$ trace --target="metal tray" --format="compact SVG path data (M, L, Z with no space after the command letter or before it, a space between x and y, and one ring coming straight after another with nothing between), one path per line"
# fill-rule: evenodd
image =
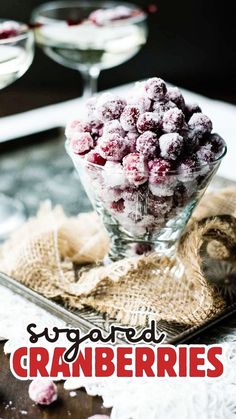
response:
M109 326L112 324L121 325L115 319L99 313L94 310L90 309L76 310L72 311L64 307L58 303L48 299L36 292L23 285L14 279L0 272L0 285L6 287L32 303L36 304L43 309L64 321L68 325L79 328L82 332L86 333L93 327L100 328L103 332L109 331ZM200 333L215 325L219 322L236 313L236 302L234 302L225 309L219 314L204 322L201 325L192 327L168 323L163 321L157 322L157 333L166 332L166 337L164 343L183 343L196 336ZM142 328L137 326L137 332L141 332ZM121 343L122 339L118 341Z

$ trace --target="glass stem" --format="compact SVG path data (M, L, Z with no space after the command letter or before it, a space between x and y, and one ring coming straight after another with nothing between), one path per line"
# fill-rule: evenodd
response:
M98 67L94 66L94 67L89 68L81 71L81 72L83 79L84 86L83 89L83 93L82 97L84 98L88 98L92 96L93 94L97 93L97 81L100 73L100 69Z

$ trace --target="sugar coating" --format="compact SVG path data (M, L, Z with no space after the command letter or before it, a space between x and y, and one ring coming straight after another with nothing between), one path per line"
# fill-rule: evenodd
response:
M225 142L221 136L215 133L214 133L210 135L209 142L210 143L212 147L211 149L215 155L220 155L222 152L226 144L225 143Z
M99 142L98 143L98 150L100 154L104 159L114 161L119 161L125 156L127 147L127 141L117 133L113 133L115 134L108 134L100 138Z
M202 113L198 112L199 113L194 113L191 117L188 123L188 124L190 131L190 137L195 137L195 136L199 138L203 137L206 134L210 134L212 130L212 123L209 117L208 117Z
M123 166L119 163L117 162L107 161L102 172L105 185L111 187L116 187L125 188L128 184L128 182L125 175Z
M112 120L111 120L105 123L103 129L103 135L110 134L118 133L121 137L125 137L126 134L123 128L122 127L121 123L116 119Z
M141 154L137 153L131 153L124 157L123 161L123 165L125 173L126 176L130 183L137 186L142 184L146 182L148 178L148 169L147 162L145 158L146 157Z
M174 102L170 101L161 101L163 102L158 101L156 102L154 102L152 106L153 111L163 118L164 114L170 109L175 107L176 106Z
M92 136L87 132L77 132L79 133L74 133L71 139L70 144L75 154L82 154L89 151L92 147L93 147L94 143Z
M140 133L142 133L146 131L158 131L161 126L161 119L159 115L157 113L153 112L146 112L142 114L141 114L138 119L137 122L137 128Z
M181 153L184 146L184 140L182 136L177 133L168 133L170 134L165 134L160 137L159 140L160 154L162 158L169 160L176 160L179 156Z
M126 131L136 131L136 127L137 121L140 115L140 111L139 108L133 105L127 105L124 109L120 117L120 121L122 128Z
M160 100L161 100L164 98L167 91L166 85L164 81L160 78L155 77L147 80L145 84L145 88L148 98L155 101Z
M100 96L100 97L97 102L96 107L96 111L99 119L103 121L109 121L114 119L118 119L122 113L126 105L126 100L118 96L113 96L113 95L109 93L105 93Z
M150 157L154 158L158 148L158 141L157 136L154 132L150 131L146 131L138 137L136 143L136 148L139 152L147 157Z
M168 110L168 111L164 113L163 118L163 131L167 133L174 132L178 132L183 127L184 121L184 116L183 112L179 109L175 107Z
M128 96L127 103L129 105L134 106L138 108L141 114L142 113L147 112L151 110L151 106L152 102L151 101L145 94L146 93L138 93L140 94L133 95L129 97Z
M212 124L209 118L201 112L200 107L196 104L186 104L180 90L175 87L166 88L165 83L160 79L155 77L146 81L135 84L135 88L124 97L110 93L106 93L97 98L90 99L87 105L87 112L88 116L86 120L75 119L67 125L66 132L71 151L79 154L75 160L82 161L99 202L128 233L142 237L143 234L152 234L159 231L171 218L176 217L195 196L200 189L205 187L213 167L212 163L222 154L225 146L224 140L217 134L211 134Z
M29 396L35 403L43 405L49 405L53 402L57 400L57 388L55 384L51 381L50 380L37 378L38 379L35 379L30 383L28 393L29 391Z

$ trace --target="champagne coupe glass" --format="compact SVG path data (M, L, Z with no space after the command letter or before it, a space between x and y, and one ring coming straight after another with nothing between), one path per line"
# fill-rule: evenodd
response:
M12 83L23 75L29 68L32 62L34 54L34 37L32 32L26 25L14 21L0 20L0 90ZM0 193L0 240L6 238L8 234L21 224L25 218L24 209L22 203L13 198L12 198Z
M133 57L147 41L147 33L146 14L136 6L128 3L107 1L58 1L40 5L33 13L32 18L32 22L35 28L36 41L46 54L55 61L67 67L80 71L84 80L84 97L88 97L97 91L97 80L101 70L111 68L123 63Z

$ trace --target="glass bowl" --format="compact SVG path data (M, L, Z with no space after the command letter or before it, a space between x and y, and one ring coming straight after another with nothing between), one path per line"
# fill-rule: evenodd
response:
M110 249L108 257L113 261L129 256L140 255L152 251L171 257L175 255L176 245L185 228L188 221L195 207L204 193L209 183L216 172L226 152L226 145L215 161L181 172L173 171L163 177L156 178L154 183L147 182L139 186L131 186L125 176L121 165L116 163L108 164L102 166L91 163L73 152L66 140L66 149L72 160L79 175L84 188L94 208L101 218L110 238Z

